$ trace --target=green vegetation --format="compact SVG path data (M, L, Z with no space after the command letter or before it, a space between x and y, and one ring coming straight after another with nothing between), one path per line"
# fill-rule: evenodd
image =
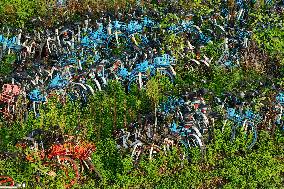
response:
M50 102L46 110L46 114L39 119L29 119L27 123L22 124L16 123L1 128L1 150L15 151L14 143L33 129L38 128L47 128L54 124L58 124L66 133L84 137L91 141L94 141L97 147L97 151L93 155L93 160L98 170L103 176L103 182L99 182L96 178L89 177L82 187L87 188L95 187L108 188L180 188L217 188L222 185L225 188L279 188L283 187L284 180L283 176L284 164L283 160L284 140L283 134L278 130L274 139L268 132L261 131L256 147L251 151L247 151L244 147L243 139L240 137L233 143L230 142L230 126L227 126L223 134L221 131L221 123L217 124L215 131L215 138L214 142L207 146L206 155L203 160L199 154L192 154L193 158L192 162L182 164L175 152L166 156L162 155L157 158L150 161L145 159L141 162L138 169L134 169L130 156L122 157L116 149L115 141L111 138L111 133L114 127L123 127L125 115L127 122L133 121L137 115L139 104L146 105L150 103L150 99L146 98L142 98L141 102L134 96L127 96L120 87L114 84L112 87L116 89L115 95L112 95L112 91L108 91L107 93L97 94L90 104L84 110L80 111L77 106L70 103L64 108L56 107L54 102ZM10 175L17 181L32 183L36 183L34 175L35 171L41 167L41 164L25 163L16 159L10 159L12 160L0 161L0 175ZM51 184L50 187L62 187L62 182L60 177L55 180L50 176L44 176L45 183ZM77 124L82 124L81 130L76 130ZM126 99L127 111L124 107L124 99ZM75 188L81 188L82 186L78 184ZM117 116L113 113L115 108ZM115 124L114 126L114 118L116 118Z

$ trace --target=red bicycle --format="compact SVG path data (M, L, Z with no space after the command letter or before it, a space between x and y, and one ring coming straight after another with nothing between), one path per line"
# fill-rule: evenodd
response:
M15 112L17 98L20 94L20 87L16 85L12 84L4 84L3 86L3 90L1 94L0 95L0 104L2 107L1 109L0 107L0 111L4 116L7 119L13 118L13 115Z
M96 169L91 160L91 155L96 149L95 145L89 142L85 141L76 141L72 139L75 137L66 135L54 136L56 138L60 138L63 140L55 139L47 139L45 143L49 141L51 144L45 150L44 148L42 140L36 140L34 136L42 136L45 138L50 136L54 137L52 134L41 130L35 130L27 137L16 145L26 150L28 146L30 150L29 153L25 158L31 162L36 162L41 159L44 163L39 163L45 167L52 167L57 172L51 171L48 172L44 171L40 171L50 176L56 176L56 173L61 170L66 177L69 183L65 183L65 188L69 188L76 184L80 178L80 169L83 173L84 168L87 168L91 173L95 172L96 176L102 179L101 175L99 173ZM80 161L78 165L76 161ZM38 177L38 182L41 177ZM73 176L71 179L71 175Z
M0 186L14 186L15 184L15 183L12 177L8 176L0 176Z
M95 172L96 176L102 179L102 177L93 164L91 159L91 155L96 149L95 145L91 143L83 141L79 141L77 142L68 142L61 144L56 144L52 145L50 149L49 148L48 158L51 159L58 156L66 156L72 158L70 159L79 160L80 162L79 166L80 164L81 170L83 170L85 166L90 172Z

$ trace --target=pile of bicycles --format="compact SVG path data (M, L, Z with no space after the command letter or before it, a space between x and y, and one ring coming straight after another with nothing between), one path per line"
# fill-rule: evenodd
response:
M115 137L117 141L117 148L123 151L130 151L133 159L135 163L138 163L141 157L145 156L149 159L152 159L154 155L161 153L166 154L174 148L172 147L178 147L182 160L190 160L189 154L191 148L198 148L203 156L205 152L205 143L209 142L210 139L209 132L212 122L209 122L209 119L214 119L215 115L207 112L208 108L202 96L204 92L200 91L197 93L187 94L182 97L184 98L176 98L170 95L167 100L159 106L158 114L158 124L155 123L153 115L142 116L142 119L134 123L130 124L127 128L121 129L115 132Z
M37 108L41 103L45 102L49 96L55 96L65 103L67 97L85 102L89 94L103 90L110 80L119 80L130 91L132 84L141 89L150 78L158 73L166 76L173 83L176 73L173 66L178 62L170 53L166 54L161 53L161 45L165 35L165 30L169 34L186 36L187 49L196 50L196 59L190 59L191 64L210 66L212 60L204 55L202 60L200 54L200 48L213 41L224 40L224 53L217 62L230 67L240 59L240 52L242 48L247 48L251 32L245 27L249 6L243 0L237 4L236 17L230 16L226 8L222 13L212 13L206 16L198 17L192 14L180 16L185 18L166 26L159 24L161 18L155 17L156 13L149 11L134 11L133 15L121 17L103 13L99 19L95 20L88 18L82 23L76 23L72 25L64 25L52 28L41 28L31 33L20 29L12 30L4 27L0 36L1 58L11 54L16 55L15 68L10 78L5 78L6 82L18 85L22 91L21 95L29 108L34 110L35 115L38 115ZM233 23L237 24L234 31L228 26ZM181 57L186 57L189 51L184 51ZM146 16L149 12L153 19Z
M199 153L204 156L206 152L206 145L211 143L214 138L215 123L219 121L223 124L220 130L224 133L225 128L229 128L230 132L230 142L234 142L237 137L241 137L244 142L244 148L250 150L256 145L258 138L258 134L259 130L264 129L271 131L274 126L283 130L283 122L282 118L283 112L283 93L279 93L273 97L269 110L264 105L260 110L255 109L250 99L258 96L257 92L246 92L241 95L230 93L225 93L219 97L213 96L213 100L209 105L205 102L204 95L209 95L206 90L202 89L192 92L188 92L180 97L168 96L164 102L160 103L157 114L157 125L155 122L155 117L151 114L142 116L135 122L131 123L128 127L115 131L114 136L117 142L117 148L124 153L130 153L136 166L142 158L152 159L159 154L167 155L175 146L180 154L181 160L191 160L190 154L193 149L198 149Z
M19 29L2 28L0 32L0 59L1 63L11 59L13 69L9 75L0 79L2 90L0 94L0 112L7 121L27 120L27 116L31 110L36 118L40 115L40 108L55 98L57 103L63 106L70 102L79 102L81 106L87 105L90 98L98 92L104 91L112 81L119 81L129 93L143 90L150 79L159 76L167 78L173 84L177 76L176 65L185 64L181 66L198 72L212 67L212 64L231 69L240 66L240 62L248 57L253 42L251 38L253 31L249 26L249 15L251 7L255 2L239 0L235 2L234 10L226 6L219 12L212 11L206 15L195 15L183 10L172 10L175 19L165 21L168 15L164 16L158 10L133 10L133 14L124 15L102 12L98 19L88 18L82 22L57 25L50 28L43 25L30 32ZM284 98L284 92L278 89L270 96L262 96L259 91L246 91L240 94L227 93L217 96L202 89L177 96L167 95L159 105L155 113L149 113L141 116L124 128L115 130L113 134L118 150L123 154L130 155L136 168L142 159L151 160L158 156L171 154L176 149L181 161L191 161L193 152L199 153L203 158L206 154L206 146L214 140L214 131L217 121L222 123L221 131L230 130L230 142L235 142L237 138L242 138L245 150L250 150L257 147L259 129L266 129L273 134L276 129L284 130L283 118ZM102 180L101 174L97 170L91 158L96 149L95 144L74 136L64 135L57 127L47 130L36 129L17 142L16 146L19 152L15 153L6 152L0 154L0 159L9 159L17 157L26 162L32 163L36 165L35 177L39 185L47 185L44 176L54 177L63 172L65 189L84 182L83 174L92 174ZM212 61L214 57L209 57L205 54L201 54L201 50L208 45L222 42L222 54L216 61ZM18 184L9 176L0 176L0 186L25 187L26 183ZM175 40L172 45L165 42L168 36L181 38L183 45L179 48L174 48ZM265 99L260 109L254 106L254 100L261 97ZM58 6L65 6L67 1L58 1ZM40 18L32 21L42 23ZM207 99L208 95L213 101ZM269 0L264 3L269 4Z

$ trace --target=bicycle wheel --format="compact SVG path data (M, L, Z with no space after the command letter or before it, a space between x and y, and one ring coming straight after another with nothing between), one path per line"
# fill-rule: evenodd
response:
M110 56L113 57L121 57L124 53L122 52L131 52L131 44L128 37L126 35L122 34L114 34L110 36L107 41L107 51L108 51Z
M44 186L50 185L49 179L47 179L41 180L41 177L39 176L45 176L47 175L54 178L60 178L65 181L66 180L70 180L69 172L68 167L65 166L59 163L53 162L45 162L43 163L44 169L38 170L35 176L36 176L37 185L38 183L42 188L46 188ZM35 188L36 187L33 182L31 185L31 186ZM65 183L64 183L63 184L65 188L68 188ZM54 182L53 178L51 182Z
M57 160L59 164L64 166L64 170L66 175L68 179L70 178L70 182L66 184L65 182L65 187L68 188L72 187L75 183L76 184L80 177L79 170L77 165L75 161L69 157L67 156L58 156L53 158L55 159L53 160ZM73 178L71 178L69 177L73 174ZM74 172L72 173L70 175L70 171Z
M91 85L88 85L84 84L88 87L89 87L90 92L91 90L94 95L94 91L101 91L102 89L100 82L100 80L96 78L92 78L91 80L92 82L92 86L95 86L91 89L93 90L90 89Z
M149 79L148 76L144 75L142 75L142 73L140 78L139 74L136 75L129 80L128 85L128 91L129 91L133 90L134 87L138 87L139 90L145 87L147 82L148 82Z
M176 141L175 143L175 138L170 136L170 137L165 138L163 139L162 148L165 155L169 154L168 153L168 152L170 153L175 145Z
M247 121L245 121L243 129L245 133L245 137L244 135L246 142L247 148L250 149L254 146L257 140L257 130L253 122Z
M87 101L87 88L81 83L71 83L73 84L69 87L69 91L68 94L72 101L74 101L78 100L84 103Z
M178 142L178 148L179 156L181 161L187 160L190 161L190 151L186 140L181 140L179 141Z
M148 156L150 161L153 157L157 157L156 156L160 151L161 150L159 146L158 146L153 143L153 144L147 146L144 148L148 151L146 151L147 155L147 158Z
M196 147L200 149L203 155L204 151L204 147L206 146L204 146L202 138L201 138L195 134L190 134L187 136L187 140L190 148L194 148Z
M163 76L164 76L169 79L169 80L172 84L174 81L174 76L171 71L169 71L166 69L158 69L158 73Z
M133 149L132 152L131 156L136 167L138 165L142 155L144 151L144 147L143 143L140 142L136 144Z
M101 181L103 178L101 174L100 174L94 165L91 160L87 159L88 160L84 160L82 161L86 164L85 165L90 172L93 173L94 172L97 178L98 177Z
M184 151L183 155L184 159L186 157L190 162L190 149L197 148L199 148L201 153L202 157L204 157L205 151L205 146L204 146L201 138L200 138L195 134L189 134L186 136L180 141L181 147L184 147Z
M196 128L197 126L199 133L200 131L200 135L199 136L198 134L199 138L202 133L202 138L204 139L206 143L209 142L209 135L208 131L210 126L209 125L209 121L208 123L207 117L203 117L206 115L202 115L202 117L197 117L196 122Z

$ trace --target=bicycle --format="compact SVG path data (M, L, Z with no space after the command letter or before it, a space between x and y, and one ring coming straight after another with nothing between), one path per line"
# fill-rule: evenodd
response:
M91 155L95 150L95 146L91 143L83 141L75 141L73 136L66 136L61 133L56 133L58 128L54 127L55 131L49 132L44 131L39 129L33 131L16 144L16 145L25 149L28 147L35 153L33 154L29 154L25 157L28 161L33 162L37 160L33 157L38 157L40 161L45 161L41 164L44 165L55 167L61 170L63 169L67 178L70 178L69 174L70 170L74 172L75 176L76 177L72 178L68 184L65 183L65 187L69 188L79 181L80 176L79 168L75 160L79 160L81 168L81 172L85 166L91 172L95 172L98 177L102 179L101 175L96 169L91 161ZM50 174L54 176L55 172L52 172ZM67 170L69 165L69 170Z
M245 115L238 114L234 108L228 108L227 111L227 117L228 119L233 121L234 123L232 127L231 136L231 143L236 137L237 129L240 125L245 135L244 136L246 140L247 148L248 149L252 149L252 148L255 144L257 140L257 129L256 124L260 122L262 120L261 119L258 115L254 115L251 110L246 110L244 114Z
M17 98L20 94L21 89L20 88L18 85L10 84L4 84L3 86L3 90L1 94L0 95L0 102L3 107L0 110L0 111L4 116L7 119L12 119L14 114L16 113L16 104Z

